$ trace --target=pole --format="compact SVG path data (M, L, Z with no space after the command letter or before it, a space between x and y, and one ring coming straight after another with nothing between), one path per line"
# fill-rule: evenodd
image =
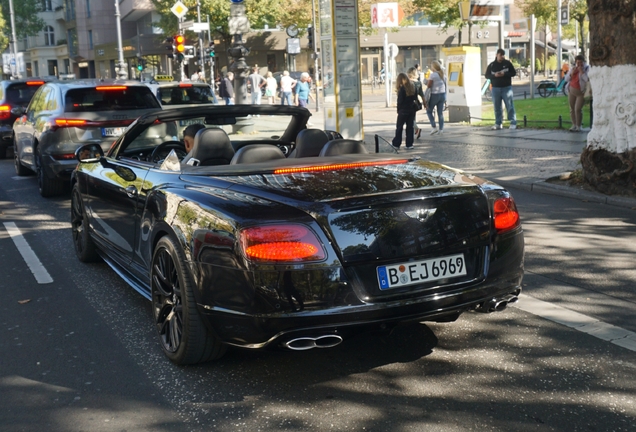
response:
M184 68L184 60L178 60L179 64L180 76L180 82L184 82L184 73L185 75ZM178 34L182 35L182 26L183 18L179 18L178 21Z
M313 33L312 38L313 42L314 72L315 96L316 109L316 113L320 111L319 102L318 79L319 79L318 68L318 55L317 51L318 47L318 43L316 25L316 13L315 0L312 0L312 31Z
M561 22L562 14L561 10L562 6L562 0L557 0L557 11L558 15L557 32L557 77L558 75L557 83L560 83L561 79L562 53L561 36L562 26Z
M115 0L115 8L116 26L118 46L118 67L117 78L122 79L126 79L128 75L124 62L122 41L121 30L119 2L118 0Z
M384 38L384 44L383 48L384 52L384 76L385 90L385 94L386 108L390 107L391 102L390 87L389 72L388 74L389 68L388 45L388 33L385 27Z
M536 19L534 15L530 15L530 54L531 58L530 79L530 85L531 99L534 99L535 93L534 83L535 73L536 58L535 49L535 33Z
M199 63L201 71L205 71L204 65L203 48L203 33L199 31L198 35L199 41ZM200 6L200 2L201 1L197 0L197 11L198 23L201 23ZM199 78L200 80L200 75Z
M17 40L15 29L15 16L13 6L13 1L9 0L10 12L11 27L12 33L13 55L13 59L15 63L13 70L11 72L13 77L21 78L18 69L17 54L18 53Z

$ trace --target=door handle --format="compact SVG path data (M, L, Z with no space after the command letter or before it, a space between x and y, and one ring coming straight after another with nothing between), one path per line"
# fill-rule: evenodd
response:
M134 186L128 186L125 190L128 197L132 198L136 198L138 194L138 191L136 187Z

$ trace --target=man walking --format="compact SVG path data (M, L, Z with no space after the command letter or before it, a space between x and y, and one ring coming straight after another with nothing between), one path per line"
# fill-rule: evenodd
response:
M513 99L513 94L511 78L516 76L516 70L510 61L505 58L505 51L502 49L498 49L496 55L496 60L489 64L486 70L485 77L491 81L492 87L492 98L494 106L495 116L495 124L491 129L498 130L502 129L503 116L502 109L502 100L506 107L508 120L510 121L510 129L516 129L517 122Z
M266 83L265 79L258 73L258 67L254 67L252 74L249 75L248 78L251 88L251 100L252 104L259 105L261 104L261 98L262 96L261 89Z
M289 76L289 71L285 70L280 80L281 96L281 105L292 105L292 92L297 82L296 80Z

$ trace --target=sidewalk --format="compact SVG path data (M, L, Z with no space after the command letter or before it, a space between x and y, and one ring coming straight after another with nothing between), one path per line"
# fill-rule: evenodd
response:
M636 209L636 198L616 197L546 182L546 180L580 168L580 156L586 145L587 131L574 133L566 130L533 129L495 130L488 128L446 122L443 135L430 135L431 129L425 112L418 112L418 123L422 128L421 138L416 140L414 151L400 153L417 156L463 170L496 182L504 186L569 197ZM396 108L386 108L384 102L365 102L363 108L364 140L369 152L375 152L375 134L390 142L395 133ZM315 127L323 127L323 110L317 113L313 109L311 121ZM384 153L393 152L392 148L380 139L379 151ZM406 148L404 139L401 148Z

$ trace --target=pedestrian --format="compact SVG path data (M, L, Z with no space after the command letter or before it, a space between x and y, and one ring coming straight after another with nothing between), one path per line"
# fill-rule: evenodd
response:
M415 67L408 69L407 74L409 78L414 85L417 98L418 98L424 106L425 103L423 89L422 84L419 79L420 74L419 74L417 69ZM421 129L418 127L415 114L413 125L414 129L414 134L416 139L419 139L421 134Z
M421 83L423 79L423 75L421 67L417 62L414 66L415 71L416 69L417 75L417 80ZM409 77L411 78L410 75Z
M505 58L505 51L501 48L496 51L496 59L487 66L485 77L491 81L492 87L492 98L494 106L495 116L495 124L491 130L498 130L502 129L503 116L502 109L502 100L506 107L508 120L510 121L509 129L516 129L517 122L513 99L513 93L511 81L512 77L516 76L516 70L510 61Z
M280 81L281 95L281 105L292 105L292 93L293 89L296 85L297 81L289 76L289 71L285 70L282 77Z
M234 105L234 94L233 83L232 83L234 75L233 72L227 72L226 77L221 80L219 88L219 93L220 97L224 100L226 105Z
M197 82L201 79L200 78L201 71L199 67L191 77L190 80L193 82Z
M266 77L266 90L265 94L268 100L268 104L275 104L276 91L278 86L276 80L273 76L272 72L267 72Z
M261 99L262 95L261 88L266 85L266 81L258 72L258 68L254 66L252 73L248 77L248 81L251 87L251 100L252 104L259 105L261 104Z
M391 145L397 153L402 142L402 133L405 124L406 126L406 150L413 150L414 134L413 126L416 112L415 101L417 96L414 85L406 74L400 73L397 77L396 81L397 103L397 111L396 132Z
M309 99L315 100L311 94L311 90L309 80L310 77L308 73L303 72L300 78L300 82L297 82L295 89L295 93L296 103L298 106L307 108Z
M589 82L588 71L589 73L589 65L585 62L585 58L581 55L575 56L575 65L569 71L565 78L569 90L568 97L572 127L568 130L572 132L577 132L582 130L582 110L584 103L584 98Z
M431 65L432 71L427 82L427 88L430 89L430 98L427 104L427 113L432 129L430 133L431 135L438 134L443 134L444 124L444 117L443 112L446 99L446 94L447 90L445 73L438 61L433 61ZM434 109L436 109L438 117L439 129L436 125L434 114Z

